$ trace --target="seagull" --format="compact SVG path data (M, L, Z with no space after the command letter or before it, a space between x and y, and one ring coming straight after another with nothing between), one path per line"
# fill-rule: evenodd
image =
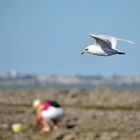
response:
M111 36L107 35L98 35L90 34L90 36L96 40L96 44L93 44L85 48L81 53L82 56L85 53L89 53L94 55L103 56L109 56L117 54L122 55L126 54L124 53L126 52L121 51L117 49L116 50L117 41L123 41L134 44L135 42L129 40L121 39Z

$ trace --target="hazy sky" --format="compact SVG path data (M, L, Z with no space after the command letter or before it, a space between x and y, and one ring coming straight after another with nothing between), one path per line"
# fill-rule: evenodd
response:
M84 75L101 75L105 76L116 75L140 75L140 0L0 0L0 73L8 72L12 69L16 69L19 73L26 74L54 74L77 75L75 74ZM85 47L95 42L89 35L90 33L97 34L102 34L113 35L117 37L132 40L137 43L134 45L123 42L119 42L117 47L128 54L121 56L119 55L107 57L95 56L87 54L81 57L80 53Z

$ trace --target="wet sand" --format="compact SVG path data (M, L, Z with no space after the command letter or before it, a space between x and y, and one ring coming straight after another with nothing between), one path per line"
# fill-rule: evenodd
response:
M31 90L10 90L0 91L0 138L2 140L11 140L9 139L18 140L140 140L140 91L113 91L110 89L98 89L94 91L87 91L78 89L66 90L62 90L52 89L42 90L35 89ZM60 128L51 132L47 134L41 134L39 129L35 130L33 126L35 120L35 116L34 111L31 105L34 99L51 100L57 100L61 104L65 111L65 115L64 119L60 123ZM19 133L13 133L11 130L11 125L15 123L23 123L23 130Z

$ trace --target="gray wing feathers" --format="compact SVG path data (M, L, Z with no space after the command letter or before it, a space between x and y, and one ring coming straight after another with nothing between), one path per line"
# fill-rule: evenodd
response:
M108 47L112 48L113 45L115 48L117 41L115 39L109 36L101 35L95 35L91 34L90 36L94 38L96 40L96 44L98 44L103 47Z

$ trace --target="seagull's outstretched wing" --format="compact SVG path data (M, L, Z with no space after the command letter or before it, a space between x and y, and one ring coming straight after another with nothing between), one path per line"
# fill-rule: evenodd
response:
M135 42L129 40L117 38L112 36L106 35L99 35L102 36L104 38L108 39L111 43L113 49L115 49L117 44L117 41L122 41L127 42L133 44L135 44Z
M112 48L115 49L116 49L117 41L123 41L133 44L135 44L135 42L129 40L117 38L112 36L106 35L97 35L91 34L90 36L94 38L95 39L97 44L99 44L103 47L107 47L107 46Z
M90 36L94 38L96 40L96 44L98 44L102 47L108 47L112 48L112 42L111 41L107 36L103 35L98 35L90 34Z

